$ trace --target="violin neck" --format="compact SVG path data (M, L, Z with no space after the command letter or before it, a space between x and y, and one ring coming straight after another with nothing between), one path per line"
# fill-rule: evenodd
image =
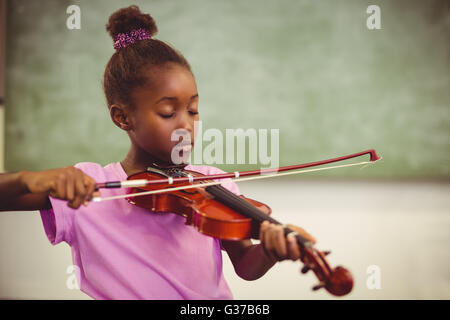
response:
M231 192L227 189L219 185L215 185L204 188L208 193L214 196L214 199L245 216L254 220L260 223L268 219L271 223L280 224L280 223L263 212L251 204L235 194Z
M281 223L271 217L247 201L238 196L220 185L215 185L204 188L209 194L213 195L215 200L238 212L244 216L260 223L267 221L271 223L281 225ZM307 239L297 234L296 237L299 244L304 245L309 245L310 243L309 239ZM285 236L294 231L287 227L284 227L284 232Z

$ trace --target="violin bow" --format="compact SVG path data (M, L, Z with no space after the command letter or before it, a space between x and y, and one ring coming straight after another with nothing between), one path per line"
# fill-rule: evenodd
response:
M222 181L202 182L206 180L229 179L229 181L240 182L245 181L290 175L316 171L328 170L332 169L352 166L373 164L383 158L379 157L374 149L364 151L331 159L275 168L267 168L263 169L229 173L224 173L211 175L195 176L189 175L185 177L181 177L175 178L171 177L152 180L141 179L135 180L115 181L100 183L96 184L96 190L103 188L121 188L142 187L152 185L175 185L174 187L128 194L106 197L93 197L91 201L95 202L147 195L174 191L207 186L216 185L228 182L228 181ZM309 168L342 161L363 156L370 155L369 161L364 161L355 163L305 170L301 169ZM194 183L177 187L175 186L177 183Z

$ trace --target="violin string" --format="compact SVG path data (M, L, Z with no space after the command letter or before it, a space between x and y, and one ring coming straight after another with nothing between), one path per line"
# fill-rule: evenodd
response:
M214 185L205 188L206 191L212 195L220 202L225 204L229 206L237 211L242 213L242 210L245 210L246 215L260 222L267 220L273 223L282 224L272 218L256 207L232 192L220 185Z
M283 226L283 231L285 236L294 231L275 219L271 217L263 211L237 195L220 185L214 185L205 188L206 191L212 195L213 195L215 200L238 212L246 217L250 218L255 221L261 223L264 221L268 221L275 224ZM296 232L296 239L301 245L310 247L312 245L310 240L301 235Z
M217 181L205 183L198 183L190 185L184 185L184 186L168 188L141 192L130 194L126 194L114 196L106 197L95 197L90 201L97 202L111 200L121 199L130 197L134 197L148 195L182 190L199 187L200 184L203 187L211 186L229 182L231 181L236 182L248 181L253 180L290 175L311 172L327 170L336 168L340 168L361 165L373 164L373 161L366 161L355 163L328 167L303 170L299 170L268 175L263 175L251 177L241 178L233 178L221 179L222 181Z

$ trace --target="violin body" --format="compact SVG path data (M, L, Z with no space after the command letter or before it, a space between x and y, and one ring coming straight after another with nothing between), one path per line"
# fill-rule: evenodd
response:
M224 240L240 240L253 238L258 240L259 230L259 224L250 218L244 216L232 209L216 200L204 190L200 188L180 190L164 193L156 194L144 197L130 197L126 199L131 203L140 207L147 208L155 213L161 213L170 212L181 215L186 218L186 224L195 227L200 233ZM162 175L151 172L141 172L128 177L128 180L139 179L155 180L161 179ZM266 205L260 202L242 196L240 197L269 216L271 209ZM151 186L131 188L129 193L134 193L153 190L158 190L162 188L170 188L170 185L164 186ZM201 175L196 172L184 170L185 173L194 176ZM181 186L184 184L178 184L175 186Z

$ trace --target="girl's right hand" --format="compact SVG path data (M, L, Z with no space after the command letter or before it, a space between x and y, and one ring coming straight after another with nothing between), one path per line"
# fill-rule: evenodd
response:
M95 196L100 196L99 192L95 191L96 181L79 169L72 166L68 167L41 171L37 172L27 171L22 172L22 181L30 193L44 193L52 197L68 201L68 206L74 209L80 208L81 204L85 205Z

